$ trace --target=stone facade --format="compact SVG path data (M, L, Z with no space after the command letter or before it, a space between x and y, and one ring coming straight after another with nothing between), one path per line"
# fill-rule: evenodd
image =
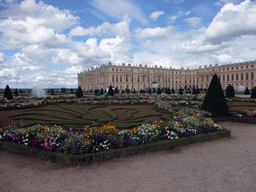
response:
M156 87L168 87L172 89L187 88L197 86L200 88L208 88L213 75L216 73L220 80L223 90L230 84L236 89L237 87L241 85L250 89L256 86L256 61L250 61L248 62L236 63L232 64L208 66L200 67L196 69L177 69L158 67L149 67L146 65L132 66L131 64L113 65L111 63L82 72L78 74L78 84L84 91L92 89L99 89L103 88L104 90L111 85L120 89L134 89L138 90Z

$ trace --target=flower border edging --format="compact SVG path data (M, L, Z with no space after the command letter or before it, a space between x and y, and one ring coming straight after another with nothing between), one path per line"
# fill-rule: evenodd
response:
M176 140L163 140L147 144L136 146L132 146L119 149L115 149L94 153L90 153L82 155L76 155L68 154L57 152L53 152L35 148L29 146L23 145L8 141L0 141L0 150L12 152L24 155L28 157L37 158L44 160L48 160L54 163L66 166L86 165L91 163L110 160L114 158L119 158L143 153L169 149L174 147L185 146L190 144L208 141L231 136L231 131L227 129L223 128L224 129L218 131L205 134L203 134L187 137L180 138Z

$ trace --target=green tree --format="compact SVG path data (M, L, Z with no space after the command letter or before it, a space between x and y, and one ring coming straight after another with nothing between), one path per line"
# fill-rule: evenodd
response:
M14 96L19 96L17 88L16 87L14 94Z
M171 92L170 88L167 88L166 92L167 94L171 94Z
M70 92L71 90L71 94L73 94L73 89L71 88Z
M4 98L5 96L8 100L13 99L12 93L8 85L7 84L4 92Z
M109 88L108 93L109 96L113 96L114 94L114 92L112 86L110 84Z
M150 93L151 93L151 88L149 87L147 92Z
M251 93L251 98L256 99L256 88L255 86Z
M158 86L157 93L157 94L161 94L162 92L161 88L159 87Z
M52 88L50 91L51 96L52 95L54 95L54 90Z
M181 87L179 90L179 94L182 95L183 95L183 91Z
M175 93L175 91L172 87L172 93Z
M117 93L118 95L119 91L117 87L115 89L115 93Z
M192 94L197 94L196 88L194 86L193 89Z
M79 98L83 97L83 92L80 86L79 87L77 91L77 98Z
M250 92L247 86L244 93L246 95L250 95Z
M226 89L226 97L234 97L235 95L235 91L233 86L231 85L229 85Z
M217 74L215 74L212 79L205 97L203 102L202 109L211 112L214 117L227 116L229 115L229 111L227 103L218 77Z
M100 95L103 95L104 92L103 88L101 88L100 93Z
M66 89L65 88L61 88L61 93L66 93Z

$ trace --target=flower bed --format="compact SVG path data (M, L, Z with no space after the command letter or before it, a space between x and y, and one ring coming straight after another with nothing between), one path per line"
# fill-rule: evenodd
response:
M182 137L192 136L197 134L206 133L217 131L223 128L216 124L209 118L205 118L203 113L197 112L195 116L182 117L182 114L175 116L173 120L168 122L159 121L152 124L143 124L137 128L122 130L118 130L115 126L105 125L99 128L87 126L84 127L82 131L66 131L61 127L56 125L51 127L39 125L35 125L27 128L13 127L1 131L0 138L3 141L9 140L21 144L27 145L52 151L57 151L66 153L79 154L91 153L104 150L117 149L133 145L139 145L161 140L174 139L178 139Z

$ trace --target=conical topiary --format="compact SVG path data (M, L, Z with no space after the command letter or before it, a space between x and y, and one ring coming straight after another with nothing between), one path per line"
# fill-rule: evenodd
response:
M226 97L234 97L235 95L235 91L233 86L231 85L229 85L226 89Z
M227 102L224 95L220 82L218 76L215 74L212 79L205 97L203 102L202 109L211 112L214 117L227 116L229 115L229 111L228 107Z
M16 87L14 94L14 96L19 96L17 88Z
M79 87L77 91L77 98L81 98L83 96L83 92L80 86Z
M114 92L111 85L109 87L108 94L109 96L113 96L114 94Z
M4 92L4 98L5 96L8 100L13 99L12 93L8 85L7 84Z
M256 88L255 86L251 93L251 98L256 99Z
M183 95L183 91L181 87L179 90L179 94L182 95Z
M160 88L161 87L158 87L157 92L157 94L161 94L162 92Z
M246 95L250 95L250 92L247 86L244 93Z

